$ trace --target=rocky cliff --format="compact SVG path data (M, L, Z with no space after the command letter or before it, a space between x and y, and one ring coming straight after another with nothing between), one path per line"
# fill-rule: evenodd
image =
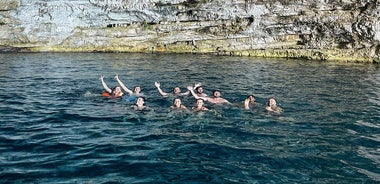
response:
M224 55L234 55L276 57L369 62L380 62L380 3L376 0L240 0L0 0L0 50L4 51L35 52L47 51L52 52L165 52L214 53Z

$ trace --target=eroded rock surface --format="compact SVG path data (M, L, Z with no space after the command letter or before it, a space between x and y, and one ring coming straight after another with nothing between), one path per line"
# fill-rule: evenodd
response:
M115 52L175 52L214 53L224 55L239 55L273 57L302 58L309 59L374 62L379 62L380 48L380 3L376 0L325 0L321 1L303 0L169 0L51 0L0 0L0 50L7 51L39 51L90 52L94 51Z

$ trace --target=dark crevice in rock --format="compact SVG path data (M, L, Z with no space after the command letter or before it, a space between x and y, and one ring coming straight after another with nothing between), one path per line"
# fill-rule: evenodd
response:
M363 60L379 60L380 31L379 4L378 0L368 0L364 1L354 0L326 0L322 1L302 0L235 0L181 0L169 1L147 0L141 1L109 0L31 1L9 0L0 2L0 30L1 34L0 45L7 45L1 50L20 51L14 48L29 48L25 50L75 51L126 52L171 52L224 53L229 55L270 56L295 58L300 57L328 60L336 58L354 60L363 56Z

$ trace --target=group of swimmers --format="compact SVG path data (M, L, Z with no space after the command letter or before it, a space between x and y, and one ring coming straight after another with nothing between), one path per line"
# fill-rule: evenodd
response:
M174 87L172 93L167 93L162 90L159 82L155 82L154 84L161 96L167 97L171 95L175 97L172 104L169 108L172 110L188 110L188 108L184 105L179 97L182 96L186 96L190 94L196 99L196 105L191 109L194 111L209 111L209 109L203 105L206 102L213 104L231 104L229 101L221 97L221 92L218 90L214 90L211 97L204 93L201 84L197 83L193 86L187 86L188 91L182 92L179 86ZM145 96L141 92L141 86L136 86L131 90L127 88L124 84L119 78L118 73L114 77L121 87L117 86L111 89L107 85L104 80L104 76L102 74L99 79L100 79L105 90L101 95L105 97L116 98L123 97L124 93L122 89L129 94L130 97L134 97L135 103L131 107L135 110L140 111L149 109L145 104ZM280 113L283 111L282 108L277 105L276 99L272 97L267 100L265 107L267 111L276 113ZM251 109L257 105L254 95L250 95L244 100L243 107L245 109Z

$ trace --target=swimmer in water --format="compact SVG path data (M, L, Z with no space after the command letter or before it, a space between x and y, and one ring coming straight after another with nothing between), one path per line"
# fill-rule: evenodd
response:
M277 106L277 102L276 102L275 98L271 97L273 98L269 98L266 105L265 109L270 112L281 113L283 112L283 109L281 107Z
M193 111L209 111L209 109L203 106L204 104L204 100L202 99L196 99L196 105L193 107L192 108Z
M201 97L197 95L194 91L194 88L192 86L188 86L187 88L196 99L203 99L205 101L215 104L224 104L222 103L228 104L232 104L229 101L221 97L221 92L218 90L214 90L213 92L213 96L211 97Z
M244 109L250 109L256 106L257 104L255 100L255 99L254 95L249 95L244 101Z
M175 96L186 96L190 93L189 91L182 93L180 87L177 86L173 88L173 93L171 93ZM163 92L161 88L160 89L160 84L159 82L155 82L155 85L161 95L165 97L169 96L170 93Z
M145 104L145 101L143 97L138 97L135 104L130 107L137 111L149 110L147 106L143 105Z
M196 85L195 83L194 89L196 90L194 90L196 94L200 97L207 97L208 96L205 92L204 94L203 87L202 88L201 83L197 83Z
M124 85L124 84L119 78L118 73L117 75L116 73L115 78L119 84L129 95L140 96L144 96L141 92L141 87L139 86L134 86L133 91L127 88L128 87Z
M175 98L173 101L173 103L171 107L170 105L170 110L189 110L186 108L187 107L183 105L181 99L179 98Z
M114 98L122 97L123 96L123 92L122 92L120 87L118 86L117 86L113 88L112 89L108 87L104 80L104 76L102 74L99 79L100 79L105 90L106 91L102 93L102 96Z

